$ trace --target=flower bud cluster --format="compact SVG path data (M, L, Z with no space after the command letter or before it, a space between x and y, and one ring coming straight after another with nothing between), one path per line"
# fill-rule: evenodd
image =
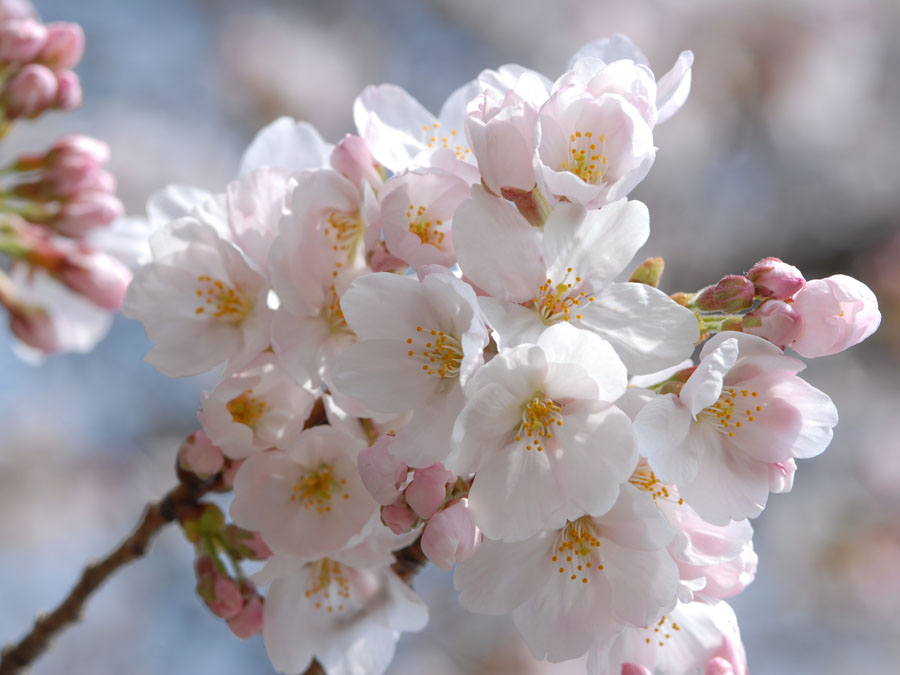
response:
M418 540L427 558L453 572L461 605L474 612L510 615L536 658L560 661L586 656L589 673L747 672L735 616L726 601L752 582L757 564L749 519L760 515L770 494L789 491L798 462L825 450L838 417L830 398L797 376L805 365L772 342L740 329L771 302L790 304L804 319L804 330L788 341L802 355L817 338L831 350L860 341L877 326L877 306L846 278L800 284L790 266L763 260L749 275L731 275L699 293L665 294L658 287L664 264L654 257L639 265L628 282L617 282L649 235L649 209L627 196L655 159L654 128L684 104L690 85L690 51L657 80L642 53L622 35L582 47L556 81L518 65L485 71L452 94L436 116L393 84L365 88L353 105L357 134L331 146L310 125L283 118L261 131L243 156L239 177L220 194L173 186L152 197L148 210L171 218L151 235L152 260L138 271L127 293L123 313L142 322L154 345L145 359L169 376L194 375L225 365L224 379L203 397L199 419L206 433L181 450L180 463L201 476L236 466L230 515L236 527L255 533L273 554L253 581L268 585L261 628L270 659L278 672L302 673L316 658L327 673L386 671L399 632L420 629L427 619L426 606L393 572L394 553ZM207 603L219 602L214 575L200 591ZM222 550L234 545L217 519L213 530Z
M120 309L132 271L115 256L105 252L97 233L123 216L123 206L115 196L116 181L104 167L109 158L109 148L102 141L75 134L58 139L45 153L22 155L0 170L0 251L12 261L9 270L0 269L0 303L9 311L11 333L33 352L88 351L107 330L111 312ZM14 119L36 117L48 108L71 109L81 103L80 81L71 69L80 61L84 46L84 34L78 24L60 23L41 24L28 2L7 2L0 10L0 138L8 131Z

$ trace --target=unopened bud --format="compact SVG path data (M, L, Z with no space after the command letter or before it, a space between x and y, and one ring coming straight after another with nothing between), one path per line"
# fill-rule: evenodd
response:
M640 283L657 288L664 269L665 265L663 257L653 257L645 260L636 268L629 279L630 282Z
M401 534L411 530L418 520L418 516L410 508L401 497L393 504L382 507L381 515L384 523L387 526L396 534Z
M790 298L805 285L806 281L799 269L782 261L778 258L770 257L761 260L752 267L746 276L755 283L756 295L781 300Z
M704 669L704 675L734 675L735 671L731 663L721 657L715 657L707 662Z
M64 203L58 215L51 224L58 233L73 238L79 238L84 236L93 229L109 225L124 214L124 208L119 200L114 196L106 192L91 191L78 194L75 198Z
M231 578L221 573L212 557L202 554L195 563L195 568L197 579L197 592L214 614L222 618L228 619L238 614L245 604L238 584Z
M31 62L43 48L47 40L48 32L46 26L31 18L7 20L0 22L0 63L18 63L22 64Z
M549 216L550 212L550 208L546 200L536 187L528 191L512 187L503 187L501 190L501 196L514 204L523 217L532 225L536 227L542 227Z
M101 140L89 136L77 134L71 134L58 139L51 147L47 154L47 158L51 164L61 161L65 158L77 157L85 161L90 161L97 165L105 164L109 159L110 153L108 144Z
M75 67L80 61L84 53L85 39L83 29L77 23L59 22L53 22L46 25L46 43L40 51L37 60L54 70L69 69Z
M201 430L190 434L181 446L178 453L178 461L181 468L203 478L209 477L219 472L224 465L224 457L222 451L209 440L205 432Z
M56 272L57 277L70 288L101 308L115 311L121 307L128 287L132 278L131 270L116 258L99 251L95 251L88 254L78 254L66 259L62 265Z
M10 19L25 18L36 18L36 12L33 6L29 0L0 0L0 20L5 21Z
M37 64L29 64L24 67L7 82L0 97L4 109L4 114L8 119L29 118L36 117L56 103L59 88L56 75L47 67Z
M733 331L742 332L742 317L731 317L725 320L721 323L720 331Z
M752 306L755 293L753 282L745 277L736 275L729 275L722 278L718 283L703 290L695 300L696 307L702 311L737 312L748 309Z
M367 183L375 190L379 189L384 182L386 176L385 169L373 158L365 140L358 136L348 134L335 146L330 159L332 168L340 173L357 186Z
M358 466L363 484L378 504L386 506L395 502L400 495L400 488L406 481L408 473L407 465L390 454L389 447L393 440L393 436L383 435L376 440L371 446L361 451L357 459Z
M79 107L83 101L83 93L80 80L77 74L70 70L62 70L56 72L57 86L57 94L53 105L58 109L65 111L72 110Z
M800 324L800 316L792 306L780 300L771 299L764 302L754 310L743 317L742 322L742 328L744 332L764 338L782 349L793 340Z
M266 560L272 556L272 552L263 540L259 532L247 530L230 523L223 531L223 541L226 545L237 558L256 560Z
M445 509L434 514L425 527L421 541L422 550L429 560L442 569L450 569L453 564L467 560L478 550L483 538L481 531L471 520L468 511L468 500L464 498L452 504Z
M413 479L404 492L405 499L409 506L424 520L428 520L441 506L446 496L446 490L447 484L456 481L456 475L444 468L443 464L437 463L428 467L416 470Z
M251 593L246 590L245 585L253 585L245 580L242 584L244 591L244 604L240 611L232 617L227 619L227 624L232 633L240 639L246 639L262 632L264 599L253 589Z

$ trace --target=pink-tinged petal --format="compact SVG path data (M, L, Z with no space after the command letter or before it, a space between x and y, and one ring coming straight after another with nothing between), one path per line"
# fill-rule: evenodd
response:
M627 663L622 665L621 675L653 675L652 671L638 664L631 663Z
M740 355L742 359L753 357L772 357L785 358L782 350L767 340L756 336L734 331L723 331L715 335L704 343L700 353L701 360L716 349L723 343L730 340L735 342L738 346ZM787 357L793 363L799 366L794 372L801 370L805 367L799 360Z
M412 480L404 492L404 496L408 504L423 520L427 520L439 510L446 496L446 490L448 483L455 481L456 477L453 473L448 471L439 462L427 467L417 469Z
M295 381L302 384L308 382L318 385L324 367L323 356L326 352L325 347L329 341L338 340L344 347L355 341L352 335L337 336L332 333L326 321L318 317L310 318L299 316L283 308L279 308L272 318L271 329L272 347L280 363Z
M575 364L580 365L598 386L597 399L605 401L616 401L624 392L627 385L627 374L624 366L611 345L597 335L588 331L578 329L566 323L558 323L546 329L541 335L536 344L543 349L548 362Z
M369 339L350 346L340 356L334 366L333 377L334 383L342 393L358 399L377 412L392 413L404 412L431 398L438 388L441 379L423 371L420 361L409 358L407 344L403 340ZM391 386L386 387L385 382L391 382Z
M589 584L573 583L566 577L555 575L553 579L537 590L534 596L513 612L513 619L535 658L556 662L576 658L585 654L597 637L597 625L609 611L612 593L609 583L601 576L592 578Z
M698 475L693 482L678 486L682 496L697 512L702 518L715 525L727 525L730 520L739 520L758 516L765 506L769 492L769 473L767 464L750 458L742 453L710 444L706 450ZM706 435L711 444L714 440Z
M464 498L432 516L424 529L421 540L422 550L431 562L447 571L456 563L461 563L471 558L480 546L483 536L480 531L473 523L468 513L468 500Z
M533 594L535 589L545 585L556 571L548 564L553 544L553 533L545 532L515 544L485 540L475 555L467 561L458 565L454 575L454 587L460 592L459 601L462 606L470 611L497 615L509 612L520 606Z
M657 124L664 122L679 110L685 103L690 91L692 75L691 69L695 58L691 51L687 50L680 53L673 67L658 80L657 87L657 98L656 102L658 114Z
M543 243L545 260L551 279L562 278L570 266L579 277L592 281L610 281L623 271L649 236L649 214L646 206L642 202L622 199L597 210L586 211L578 204L563 202L556 205L545 223Z
M490 195L480 187L472 188L472 197L460 205L453 218L453 240L458 263L464 274L477 286L498 299L523 302L531 299L545 279L539 234L518 212L510 203Z
M674 561L666 550L640 551L622 547L612 542L604 542L601 548L601 559L605 567L603 571L612 588L612 607L618 619L635 627L643 627L657 620L660 615L675 606L679 578L678 569Z
M682 387L679 397L681 401L688 409L694 418L704 409L714 404L722 392L725 377L737 362L739 351L738 341L734 339L727 339L721 341L715 350L703 355L699 365Z
M427 147L427 139L432 135L436 118L402 88L394 85L385 84L377 86L369 86L357 97L353 107L353 116L359 135L365 139L374 157L389 170L396 173L408 167L412 158Z
M651 467L663 483L678 484L692 480L696 476L703 453L703 446L689 438L692 422L690 411L672 394L652 398L640 411L634 419L634 432L640 454L646 457Z
M487 322L493 330L494 339L500 349L508 348L527 343L535 344L546 327L537 312L518 304L486 296L480 296L478 302Z
M407 480L408 469L406 464L391 454L390 447L393 440L392 436L382 435L369 447L361 451L357 458L357 462L363 484L379 505L386 506L396 501L400 495L399 487Z
M278 167L298 171L309 169L327 167L333 145L324 141L318 131L307 122L298 122L288 117L281 117L262 129L255 137L244 153L241 162L240 175L244 175L257 168L265 166Z
M631 374L646 374L664 369L689 357L699 336L698 322L693 312L677 304L663 292L644 284L630 283L615 283L596 293L594 301L582 307L582 320L572 320L573 325L592 331L611 343Z
M525 450L523 444L515 443L500 449L494 449L489 457L484 459L477 472L469 494L470 516L488 538L509 541L520 541L536 535L540 531L558 528L565 524L564 506L565 500L562 487L556 481L547 451Z
M585 514L599 517L611 509L618 499L620 484L627 480L638 458L629 418L615 406L609 406L602 410L583 415L567 416L554 435L558 437L561 451L554 455L554 471L568 502L566 515L571 521Z

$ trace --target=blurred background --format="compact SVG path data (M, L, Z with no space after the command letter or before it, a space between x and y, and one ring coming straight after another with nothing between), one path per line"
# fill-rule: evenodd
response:
M830 449L820 458L801 462L793 493L774 497L755 525L760 564L756 583L734 601L753 674L895 673L900 659L900 472L900 264L900 4L895 0L575 0L499 2L482 0L333 0L329 2L209 0L35 0L44 20L77 21L86 29L88 50L79 69L87 101L79 111L19 126L10 138L11 151L45 148L59 134L80 131L109 141L122 197L130 214L141 214L148 194L167 183L183 182L219 192L235 176L240 153L257 129L283 113L311 121L332 141L351 130L352 99L368 83L397 82L435 112L449 92L485 68L515 61L556 78L577 46L614 32L626 32L646 52L657 75L668 70L680 50L690 48L696 55L692 96L678 116L655 131L659 155L651 174L632 195L650 205L652 237L642 253L666 257L665 291L693 290L774 254L800 267L808 279L842 272L856 276L876 290L885 319L879 332L859 348L814 362L807 378L834 398L842 417ZM140 324L118 318L109 337L90 355L53 358L37 369L17 361L0 335L0 644L21 637L37 613L54 607L92 556L105 555L135 523L145 503L173 485L172 465L179 440L195 428L199 394L213 379L167 379L140 361L148 345ZM260 637L241 643L195 598L191 549L176 528L168 528L145 560L120 571L88 604L83 624L67 631L32 670L37 675L271 673ZM582 667L535 664L505 619L469 615L456 605L450 575L431 567L414 584L432 607L432 622L423 634L403 637L391 672L444 675L584 672Z

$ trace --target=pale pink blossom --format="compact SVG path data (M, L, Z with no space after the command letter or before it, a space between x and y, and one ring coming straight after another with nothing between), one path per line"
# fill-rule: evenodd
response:
M476 473L467 504L473 520L488 538L516 541L531 537L542 530L555 529L585 513L598 517L614 506L621 484L631 473L637 459L628 417L612 404L626 389L626 371L610 345L594 334L559 323L547 329L534 344L504 349L473 376L466 388L467 401L453 428L453 451L445 464L458 475Z
M529 539L514 544L485 540L472 558L457 566L454 578L461 605L471 611L490 614L512 612L515 623L535 657L557 661L579 657L591 649L605 646L627 626L644 626L657 621L661 615L674 607L678 578L677 568L665 548L672 539L673 532L649 496L625 484L615 505L607 514L597 518L585 516L566 523L559 529L541 532Z
M329 164L329 158L334 146L324 140L316 129L307 122L298 122L288 117L280 117L259 131L245 151L241 159L239 175L242 177L255 169L263 167L275 167L296 172L308 169L326 168Z
M61 70L74 68L80 62L84 52L85 42L84 30L77 23L63 22L54 22L46 24L47 33L46 41L37 57L38 61L55 70Z
M777 300L785 300L790 298L805 285L806 281L799 269L784 262L780 258L768 257L757 262L746 275L755 285L756 295Z
M356 456L365 444L329 427L315 427L301 433L293 444L283 449L253 454L244 461L235 479L231 516L238 526L259 532L267 545L273 550L311 559L331 554L345 547L364 530L377 511L377 505L362 484L356 465Z
M793 309L800 317L800 323L790 345L801 356L812 358L838 353L866 339L877 329L881 321L881 315L875 295L865 284L849 276L838 274L824 279L812 280L799 290L793 299Z
M230 373L211 393L204 393L202 406L198 417L210 439L231 459L244 458L254 453L274 447L283 448L292 444L301 431L317 397L308 389L296 383L281 367L273 354L264 353L247 366L246 370Z
M792 341L800 324L801 318L792 305L780 300L770 299L765 301L742 318L742 331L766 339L782 349Z
M391 446L391 454L413 467L425 467L445 459L450 449L450 433L464 402L463 387L483 362L483 349L488 341L488 334L481 317L473 290L448 271L428 274L421 280L388 273L376 273L359 277L340 303L347 322L360 341L347 348L335 365L334 382L338 391L359 400L374 411L392 414L413 410L412 420L397 435Z
M268 324L270 311L267 306L268 287L264 279L249 266L239 250L217 234L213 226L185 216L156 232L151 239L153 261L138 270L128 290L122 311L127 317L142 320L149 338L157 343L147 354L145 360L170 377L201 373L227 360L234 369L247 364L269 345Z
M202 478L211 476L219 472L226 463L221 449L214 445L203 431L197 431L188 436L180 448L178 454L179 467L186 471L193 473Z
M361 189L365 183L376 193L385 182L385 170L373 157L364 139L355 135L348 134L335 146L330 159L331 167Z
M650 234L647 208L641 202L622 200L591 212L575 204L561 203L554 207L544 227L543 236L510 204L474 186L471 199L462 203L454 217L453 236L457 259L464 276L488 296L478 299L500 347L535 342L548 325L564 322L595 333L609 342L632 374L652 373L680 362L691 354L699 333L696 316L653 287L635 283L613 283L613 279L623 271Z
M469 196L469 184L451 173L438 169L419 169L393 177L386 182L379 194L381 210L381 223L387 248L392 255L406 262L416 269L429 264L439 264L449 268L456 263L453 247L451 231L453 216L460 203Z
M421 540L422 551L432 563L443 569L448 570L455 564L464 562L473 556L484 538L480 530L472 521L468 511L468 499L462 498L431 516L424 528Z
M648 401L633 422L639 449L661 481L677 485L681 495L706 521L716 525L759 515L765 505L770 487L770 464L819 455L829 444L838 414L829 397L795 375L806 367L802 362L784 355L779 348L757 336L724 331L704 344L699 365L677 394L667 394Z

